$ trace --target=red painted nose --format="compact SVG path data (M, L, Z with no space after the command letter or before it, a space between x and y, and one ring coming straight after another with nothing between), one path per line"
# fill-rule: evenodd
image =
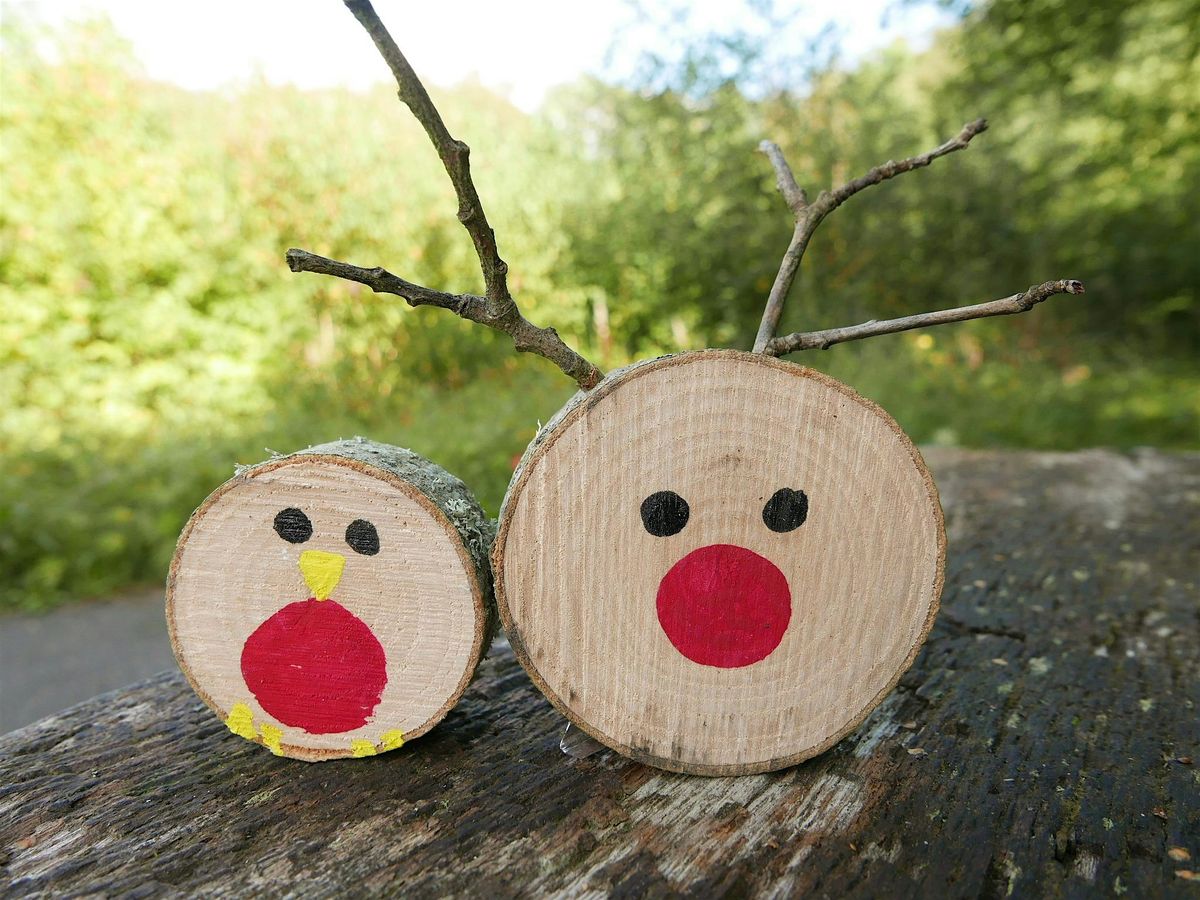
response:
M789 624L791 613L790 589L783 573L769 560L742 547L724 544L714 544L694 550L676 563L661 580L657 596L657 611L660 624L670 641L685 657L699 664L723 668L736 668L751 665L770 655L780 643Z

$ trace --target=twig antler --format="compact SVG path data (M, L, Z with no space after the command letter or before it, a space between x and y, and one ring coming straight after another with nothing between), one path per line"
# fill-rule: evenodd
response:
M1034 286L1022 293L984 303L930 312L881 321L872 320L861 324L813 332L795 333L769 340L764 352L774 357L805 349L825 349L834 344L885 334L984 317L1015 314L1026 311L1057 293L1080 294L1084 292L1084 285L1076 280L1059 280Z
M422 125L438 153L454 187L459 204L458 217L472 239L484 279L485 296L451 294L411 283L380 267L364 268L297 249L289 249L286 255L290 270L331 275L366 285L375 292L399 295L412 306L429 305L451 310L462 317L510 335L517 351L537 353L554 363L585 390L595 386L603 372L564 343L553 328L538 328L523 317L507 286L508 266L499 254L494 232L489 224L470 173L468 145L452 137L422 83L376 13L369 0L343 0L372 39L397 80L399 96Z
M1051 281L1031 287L1023 293L984 303L882 321L871 321L858 325L813 332L795 332L782 337L775 336L784 305L811 237L822 221L834 210L858 192L904 173L930 165L935 159L966 148L973 138L987 129L987 121L981 118L964 125L958 135L926 153L899 161L890 161L831 191L822 191L811 205L805 192L798 184L780 148L772 142L763 140L759 149L769 157L776 174L777 186L795 219L794 232L771 290L754 345L754 351L776 356L804 349L823 349L837 343L933 325L984 317L1024 312L1053 295L1062 293L1079 294L1084 292L1084 285L1078 280Z

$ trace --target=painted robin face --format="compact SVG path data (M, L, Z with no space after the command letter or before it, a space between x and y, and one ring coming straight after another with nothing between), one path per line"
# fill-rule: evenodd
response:
M475 649L475 583L448 525L403 484L324 457L295 457L254 469L215 494L180 542L168 611L181 664L202 697L224 717L243 715L257 727L265 723L274 743L345 754L353 746L386 746L390 735L420 733L445 699L456 692Z
M762 769L810 752L866 714L912 658L936 609L942 549L940 508L920 458L890 417L840 384L798 366L733 351L706 351L656 361L636 368L582 403L535 452L508 502L513 514L502 539L501 605L520 652L562 708L609 744L659 764L704 772L747 760Z

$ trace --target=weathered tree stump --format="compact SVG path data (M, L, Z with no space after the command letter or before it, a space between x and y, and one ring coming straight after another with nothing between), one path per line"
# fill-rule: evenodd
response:
M500 615L517 657L558 709L597 740L642 762L677 771L712 775L753 773L785 767L824 751L856 727L909 668L934 619L942 585L945 536L936 490L919 454L891 417L844 385L817 372L759 354L712 349L660 358L618 371L575 399L543 429L519 466L503 506L493 558Z
M457 706L438 727L400 753L313 766L276 758L230 735L174 672L106 696L0 738L0 882L6 895L240 895L569 896L986 897L1195 897L1200 845L1200 677L1197 575L1200 571L1200 455L975 453L927 452L945 504L950 550L941 612L917 661L863 725L827 753L785 771L732 778L701 778L657 771L607 751L577 761L557 749L563 721L501 644Z
M487 552L492 528L475 499L460 480L410 451L358 439L322 445L244 469L210 496L189 520L177 547L167 587L167 626L179 664L195 691L237 735L262 744L276 754L311 761L371 755L396 748L433 728L462 695L489 643L494 622Z

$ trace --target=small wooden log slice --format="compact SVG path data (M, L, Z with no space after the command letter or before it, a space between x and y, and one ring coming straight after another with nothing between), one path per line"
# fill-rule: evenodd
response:
M500 616L519 660L557 708L580 728L616 751L664 769L708 775L752 773L786 767L825 751L859 724L910 667L936 616L943 578L946 533L936 489L919 453L891 416L846 386L815 371L757 354L709 349L656 359L613 373L591 391L577 396L540 432L519 466L504 502L493 559Z
M423 735L446 715L465 690L489 644L495 621L487 553L493 528L466 485L436 465L407 450L357 439L322 445L244 469L214 492L187 522L171 565L166 604L170 640L181 668L196 692L235 733L264 745L277 754L310 761L373 755Z

